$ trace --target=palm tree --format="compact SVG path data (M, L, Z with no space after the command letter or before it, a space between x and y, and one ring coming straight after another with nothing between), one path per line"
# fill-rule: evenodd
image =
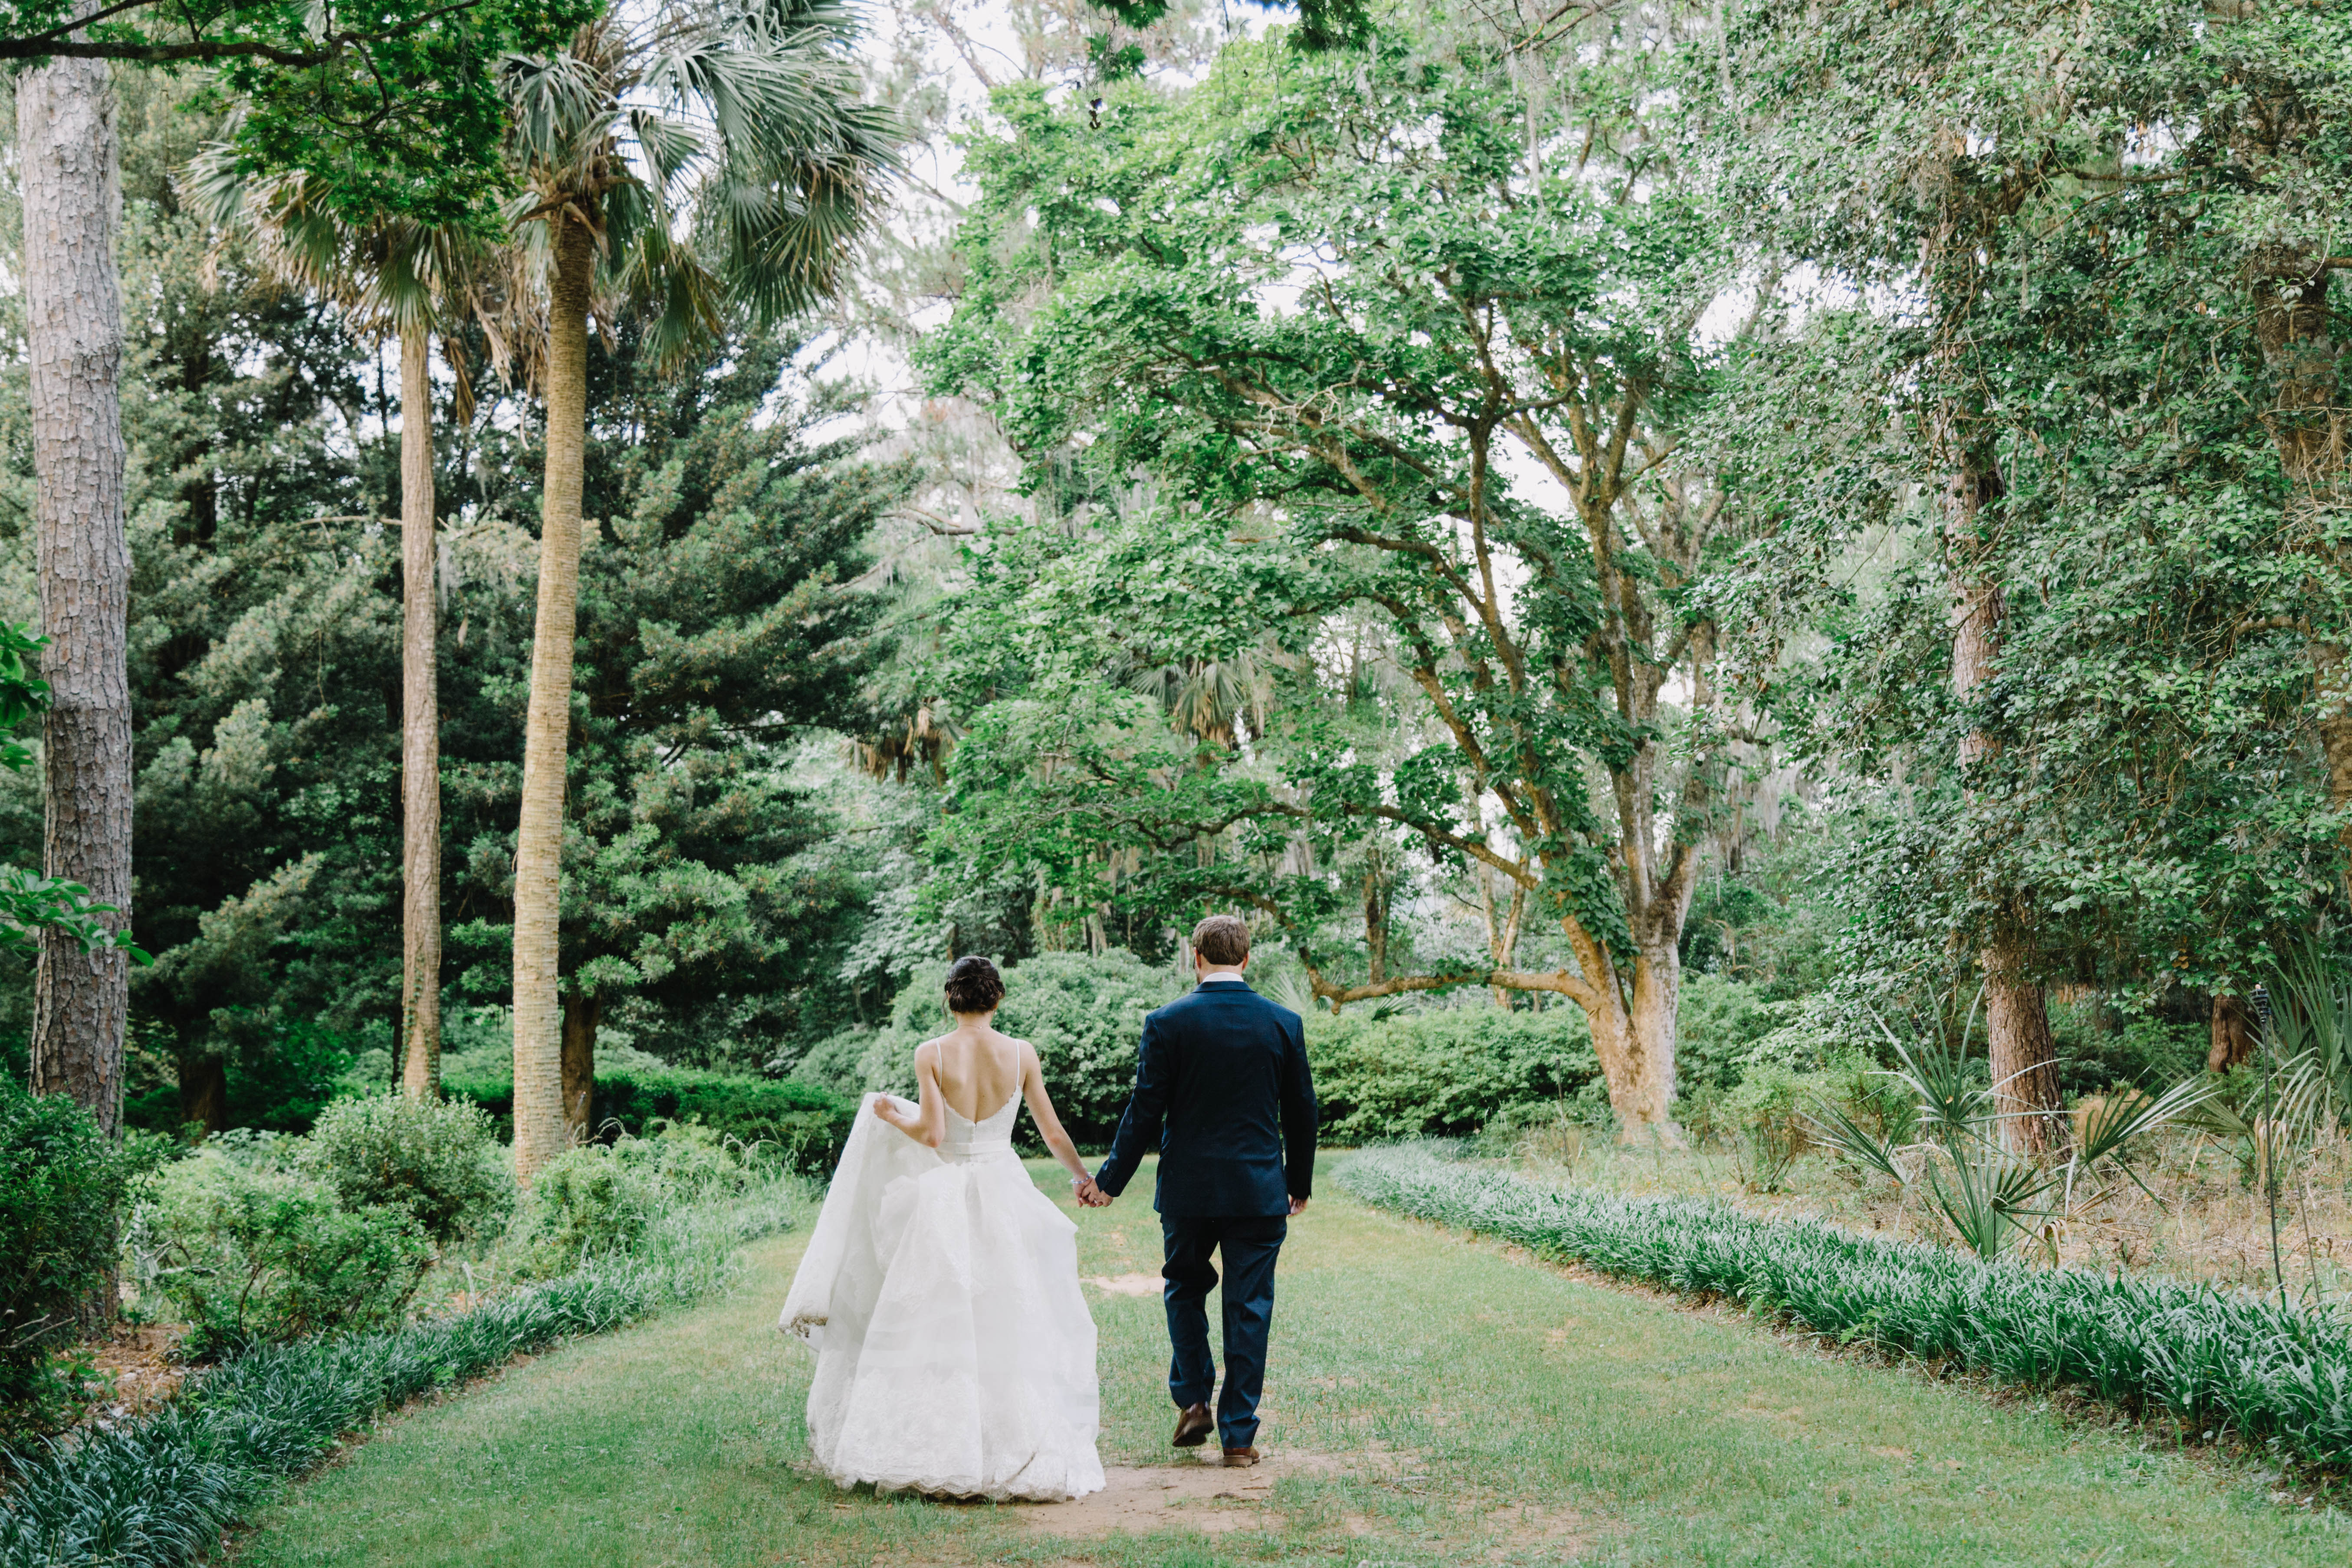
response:
M436 509L430 353L432 337L470 313L492 319L478 289L489 269L492 247L475 232L462 226L425 225L401 216L357 225L341 214L320 182L298 173L251 181L241 172L233 144L210 144L191 163L189 187L197 207L221 228L250 237L265 271L341 306L360 331L396 334L401 347L401 472L404 616L402 647L403 982L400 1032L403 1086L413 1099L436 1096L439 1086L441 950ZM459 419L470 417L470 384L462 357L447 356L457 383Z
M614 8L581 30L565 55L509 61L508 82L513 163L522 193L508 211L522 283L545 304L545 329L529 359L546 412L541 543L515 869L513 947L516 1168L526 1181L584 1127L593 1084L593 1034L565 1024L559 961L561 848L581 538L588 325L635 308L656 355L674 361L733 308L766 320L806 307L838 286L849 246L892 159L887 118L857 100L847 13L833 0L660 0L646 7Z

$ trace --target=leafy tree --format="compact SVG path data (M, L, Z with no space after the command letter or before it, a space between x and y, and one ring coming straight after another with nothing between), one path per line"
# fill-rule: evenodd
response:
M1715 687L1717 631L1702 603L1722 500L1679 449L1712 374L1696 327L1725 275L1704 223L1643 145L1640 54L1608 16L1584 37L1608 67L1532 105L1517 93L1501 50L1475 37L1440 52L1400 32L1357 56L1230 46L1203 86L1180 100L1146 87L1116 89L1097 116L1012 89L997 97L1009 131L971 149L985 194L965 233L969 286L952 327L927 350L934 387L992 399L1038 487L1078 485L1090 508L1059 540L1043 527L995 582L986 629L1021 667L1019 698L975 707L958 760L950 856L1067 888L1076 901L1241 901L1281 929L1332 1003L1472 984L1564 995L1585 1011L1624 1129L1671 1136L1678 942L1729 711ZM1181 736L1102 679L1107 668L1229 659L1267 638L1291 660L1351 614L1377 619L1416 704L1398 757L1373 757L1303 708L1263 739ZM1569 963L1549 973L1497 968L1489 957L1389 973L1384 868L1412 854L1448 868L1475 860L1520 889L1565 940ZM1361 890L1367 978L1339 978L1327 923ZM1343 852L1380 863L1359 888L1331 875ZM1140 850L1140 868L1111 887L1104 868Z
M1829 280L1780 343L1753 358L1716 436L1752 552L1744 616L1768 664L1808 618L1831 633L1825 684L1780 684L1820 754L1890 780L1906 803L1862 840L1866 884L1887 891L1916 964L1934 971L1965 952L1981 974L1994 1076L2012 1139L2035 1149L2064 1136L2043 977L2232 988L2278 928L2308 916L2317 817L2291 717L2310 700L2285 632L2341 617L2273 552L2283 474L2260 443L2276 378L2241 326L2246 228L2265 223L2245 173L2200 169L2237 156L2209 108L2263 72L2218 51L2195 7L2159 5L2053 15L1924 6L1893 17L1760 5L1740 14L1720 62L1691 72L1685 89L1714 112L1727 216L1775 266L1807 265Z
M439 995L441 966L437 529L435 490L431 342L480 308L479 280L493 264L490 246L464 223L429 225L394 213L358 226L324 181L298 172L251 181L232 143L210 145L190 169L197 200L214 222L251 236L258 259L277 277L334 302L358 331L390 333L400 342L401 713L402 733L403 965L397 1049L409 1094L426 1099L437 1090L440 1050ZM457 417L464 422L473 401L466 361L450 361L457 374Z

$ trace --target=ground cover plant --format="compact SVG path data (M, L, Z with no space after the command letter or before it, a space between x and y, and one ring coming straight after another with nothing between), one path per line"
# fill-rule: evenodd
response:
M1853 1234L1818 1222L1762 1219L1719 1204L1541 1188L1507 1173L1451 1162L1423 1147L1369 1152L1350 1163L1340 1180L1351 1193L1396 1212L1501 1238L1615 1276L1703 1298L1725 1298L1844 1342L1861 1342L1895 1355L1948 1363L2029 1390L2077 1389L2130 1412L2174 1416L2191 1431L2233 1434L2309 1466L2352 1464L2352 1329L2270 1297L2153 1279L1974 1260L1944 1248Z

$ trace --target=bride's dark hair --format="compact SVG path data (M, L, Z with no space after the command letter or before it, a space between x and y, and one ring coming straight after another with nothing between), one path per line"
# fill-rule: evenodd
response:
M953 1014L974 1015L992 1013L1004 995L1004 986L998 971L988 958L974 954L957 959L950 970L944 987L946 1005Z

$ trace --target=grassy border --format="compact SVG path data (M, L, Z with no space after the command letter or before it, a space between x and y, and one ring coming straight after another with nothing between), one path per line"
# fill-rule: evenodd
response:
M1510 1174L1447 1162L1423 1147L1366 1151L1340 1171L1339 1184L1376 1207L1515 1242L1539 1255L1692 1297L1726 1299L1844 1343L1864 1345L1893 1357L1954 1365L2032 1391L2075 1390L2136 1415L2167 1413L2213 1436L2229 1433L2303 1465L2338 1472L2352 1463L2352 1332L2344 1324L2260 1297L2169 1280L1978 1261L1933 1246L1861 1236L1811 1220L1763 1220L1717 1203L1541 1189Z

